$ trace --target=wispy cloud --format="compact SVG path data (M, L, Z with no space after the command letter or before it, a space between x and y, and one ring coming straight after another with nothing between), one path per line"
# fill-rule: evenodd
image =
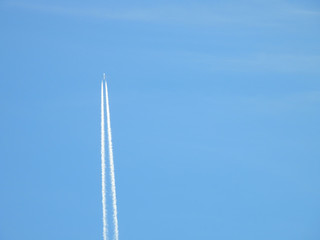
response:
M141 14L137 11L120 11L122 12L116 11L111 11L107 8L77 7L64 6L52 5L46 5L27 3L17 2L16 2L6 4L12 7L20 8L32 11L55 14L56 15L60 15L72 17L81 17L101 19L130 20L143 20L146 16L145 14Z
M290 73L295 74L299 73L308 74L320 74L320 55L315 54L313 55L293 53L279 53L257 52L238 54L223 54L223 55L201 52L190 52L186 51L184 52L176 52L174 60L179 59L179 62L192 66L200 66L208 71L217 72L221 71L236 72L257 72L280 73ZM170 60L170 56L174 53L168 52L166 58ZM163 52L158 54L164 55L167 54Z
M24 9L23 10L74 18L95 19L99 21L115 21L138 22L154 24L166 24L172 26L220 27L221 31L228 32L228 27L232 27L232 31L238 27L263 28L281 28L281 31L303 31L305 25L310 31L310 25L318 26L317 24L320 17L320 12L316 9L310 10L288 4L281 0L279 1L271 1L262 5L262 1L251 2L241 1L247 4L230 4L226 3L201 5L202 4L165 5L161 5L145 7L88 7L76 5L75 6L59 5L35 4L28 2L7 2L8 7ZM200 64L209 71L262 72L309 73L320 73L320 55L316 53L312 54L283 53L275 51L273 53L269 51L239 55L231 54L227 56L225 54L221 56L208 53L196 52L171 52L165 57L170 60L174 54L182 62L194 64ZM158 54L166 55L165 51Z
M216 102L223 104L227 108L232 108L236 105L240 109L247 109L247 111L256 113L273 114L285 114L289 112L314 112L319 108L320 102L320 91L304 91L298 92L284 93L276 95L269 94L261 95L256 95L252 96L244 95L240 96L220 95L207 97L208 103L213 104Z
M312 112L319 107L320 101L320 91L311 91L309 92L301 92L288 94L275 97L267 96L261 97L263 96L243 99L243 103L248 105L247 106L257 111L269 113L276 113L274 114L289 112L304 112L308 111Z
M320 63L320 55L308 55L286 54L275 54L259 53L257 54L253 54L249 56L238 57L228 58L224 58L214 59L214 65L212 65L213 69L218 62L228 68L238 71L248 71L246 70L255 71L275 72L292 73L320 73L319 65Z
M293 14L302 15L311 16L320 17L320 11L311 10L301 9L293 9L292 12Z
M74 6L75 7L65 6L51 5L16 2L11 2L6 5L13 7L21 8L29 10L73 17L80 17L93 18L103 20L139 21L156 23L175 24L202 25L210 25L224 24L258 26L279 26L288 24L288 22L300 20L311 14L318 16L318 12L294 8L290 6L279 3L275 3L263 6L258 4L213 4L205 5L197 4L189 5L185 4L181 5L159 5L151 7L136 7L118 8L98 7Z

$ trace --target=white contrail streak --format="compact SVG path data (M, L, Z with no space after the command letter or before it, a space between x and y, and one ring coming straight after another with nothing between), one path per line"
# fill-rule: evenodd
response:
M107 219L106 200L106 195L105 176L105 170L106 166L105 161L105 128L104 123L105 125L104 114L104 99L103 82L101 82L101 161L102 181L102 199L103 219L103 239L105 240L109 239L107 237Z
M117 209L116 190L115 181L114 164L113 157L112 140L111 129L110 116L109 103L108 92L107 83L105 80L106 103L107 120L108 140L109 153L110 173L111 186L112 198L113 212L114 232L114 240L118 240L119 238L118 226ZM104 77L105 79L105 74Z

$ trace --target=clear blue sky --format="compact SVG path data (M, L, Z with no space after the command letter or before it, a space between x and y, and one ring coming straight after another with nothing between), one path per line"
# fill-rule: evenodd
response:
M68 0L46 1L6 0L0 2L0 110L0 240L32 239L39 240L77 239L82 240L102 239L102 229L100 157L100 83L103 71L108 73L113 133L119 217L120 240L192 240L197 239L242 240L320 240L320 2L315 0L275 1L144 1Z

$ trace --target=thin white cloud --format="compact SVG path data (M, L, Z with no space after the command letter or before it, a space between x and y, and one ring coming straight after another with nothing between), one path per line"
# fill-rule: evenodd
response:
M303 9L293 9L292 12L294 14L301 15L312 16L316 17L320 17L320 11L309 10Z
M118 21L143 22L174 25L216 27L220 27L223 32L228 26L235 27L239 26L252 27L279 27L286 31L290 30L299 31L304 29L304 23L310 30L310 23L316 23L320 15L316 10L308 10L276 1L265 3L254 1L242 5L228 4L193 5L184 4L183 6L172 5L137 8L108 8L99 7L89 8L84 6L80 7L45 5L17 2L6 3L8 6L44 13L48 13L70 17L95 19L105 21ZM275 53L259 53L248 55L221 56L204 53L190 52L177 53L169 52L167 58L169 62L174 53L183 62L197 63L201 64L210 71L264 72L305 73L320 73L320 55L307 55ZM167 54L163 52L159 54Z
M45 5L28 3L14 2L12 3L8 3L9 6L20 8L28 10L59 15L73 17L82 17L91 18L104 19L139 20L140 17L143 21L143 15L140 15L135 12L121 12L111 11L108 9L99 8L81 7L72 7L52 5Z
M225 64L230 66L236 69L247 69L264 71L271 72L297 73L301 72L306 73L320 73L319 65L320 63L320 56L314 55L307 55L285 54L271 54L261 53L254 55L250 56L241 58L238 57L230 59L225 59Z
M320 102L320 91L311 91L309 92L303 92L293 93L285 95L272 97L270 96L266 97L266 96L255 97L243 99L243 103L247 104L249 107L253 108L258 111L266 112L271 113L279 113L289 111L293 111L297 112L304 111L302 112L309 111L313 111L319 106Z
M189 5L185 4L181 5L173 5L159 6L139 8L135 7L121 8L92 7L78 6L73 7L67 6L46 5L18 2L9 2L7 6L22 8L29 10L54 14L75 17L80 17L93 18L103 20L139 21L156 23L175 24L200 25L206 25L211 26L224 24L256 26L279 26L286 25L291 22L296 22L308 17L306 13L313 13L318 16L317 12L293 8L287 5L279 3L274 3L266 5L259 4L229 4Z
M195 52L182 52L175 55L183 61L189 61L194 65L195 63L200 65L210 71L256 72L266 72L289 73L301 73L320 74L320 55L287 54L275 53L253 53L249 55L235 55L224 56Z
M308 91L304 92L298 92L284 93L277 95L268 94L264 95L246 96L248 95L239 96L222 95L212 96L206 97L209 105L218 102L222 104L227 108L232 107L236 104L240 110L246 109L250 112L268 114L285 114L288 112L313 112L319 108L320 102L320 91Z

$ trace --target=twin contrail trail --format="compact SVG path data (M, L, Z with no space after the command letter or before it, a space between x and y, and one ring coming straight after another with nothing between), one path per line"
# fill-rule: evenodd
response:
M111 188L112 196L113 215L114 229L114 240L118 240L119 236L118 227L117 208L116 189L115 181L114 164L113 155L112 140L111 127L110 116L109 103L108 92L107 83L105 80L106 105L107 119L108 140L109 153L110 173ZM104 75L104 80L105 78L105 73Z
M111 127L110 116L109 103L107 83L106 84L105 73L103 76L103 81L101 85L101 156L102 178L102 194L103 216L103 234L104 240L107 240L107 221L106 202L105 179L105 141L104 118L104 100L103 93L104 95L103 89L105 86L105 94L107 121L108 143L109 154L110 172L111 189L112 199L113 216L114 230L114 240L118 240L119 238L118 224L117 211L116 188L115 181L114 164L113 155L112 140ZM104 87L103 85L104 82Z
M104 100L103 81L101 84L101 161L102 181L102 200L103 220L103 239L105 240L109 239L107 237L107 219L106 200L106 195L105 176L105 130L104 121L105 123L104 116Z

